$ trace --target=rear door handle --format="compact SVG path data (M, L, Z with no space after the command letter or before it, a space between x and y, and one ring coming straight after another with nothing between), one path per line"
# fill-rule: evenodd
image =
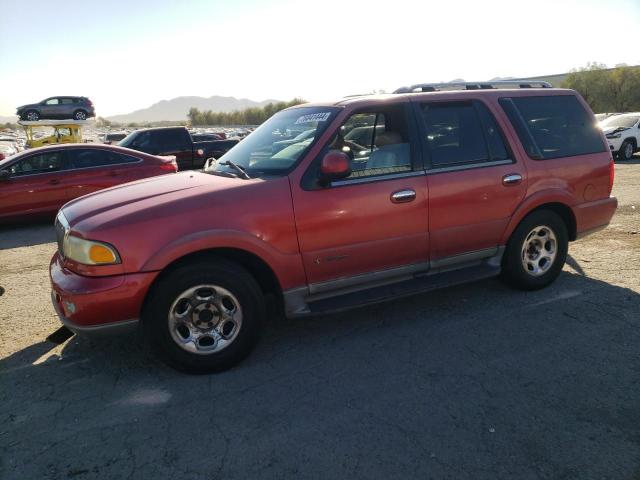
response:
M56 185L60 183L60 180L58 179L51 179L49 183L53 185Z
M416 196L416 192L411 189L405 189L393 193L391 196L392 203L406 203L415 200Z
M510 186L520 184L522 180L522 175L515 173L514 174L510 174L503 176L502 180L502 184L505 186Z

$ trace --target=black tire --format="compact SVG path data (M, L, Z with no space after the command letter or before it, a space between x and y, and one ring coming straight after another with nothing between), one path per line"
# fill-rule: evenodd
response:
M78 110L74 112L73 117L74 120L86 120L87 118L87 112L86 112L83 110Z
M28 110L30 111L25 112L23 116L23 120L30 121L37 121L40 119L40 115L37 111L33 110Z
M522 220L509 239L502 261L502 268L501 279L509 285L522 290L535 290L543 288L549 285L559 276L565 263L568 250L568 235L567 226L559 215L549 210L539 210L530 214ZM555 237L555 257L551 263L547 261L536 273L531 267L536 261L529 263L527 269L525 266L523 248L526 242L530 244L529 240L535 243L537 233L533 235L533 230L539 226L544 227L540 232L544 232L544 228L548 229ZM547 252L545 245L553 245L545 242L542 246Z
M631 159L635 150L633 142L630 140L625 140L622 144L620 149L618 152L618 156L621 160L625 160L626 161Z
M143 331L153 350L166 364L180 371L197 374L218 372L231 368L243 360L252 350L258 341L265 316L265 304L262 292L256 281L245 269L238 265L220 258L215 258L183 265L165 274L153 288L142 314ZM184 292L199 285L214 285L231 293L239 303L241 315L241 324L233 340L221 350L204 354L192 353L179 345L172 335L169 320L171 308Z

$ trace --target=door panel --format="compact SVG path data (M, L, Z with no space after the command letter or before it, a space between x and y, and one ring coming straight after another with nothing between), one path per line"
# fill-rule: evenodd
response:
M502 178L513 173L523 173L521 168L513 164L508 164L491 167L477 168L462 171L428 174L431 247L431 258L435 259L498 246L499 241L514 211L524 196L525 190L523 183L507 186L503 185Z
M425 176L419 174L412 177L378 181L361 184L353 184L313 191L294 190L294 206L300 246L309 283L316 283L400 266L428 261L427 185ZM416 193L415 200L404 203L394 203L391 198L394 192L413 189Z
M76 198L96 191L133 180L132 169L138 163L123 164L126 160L119 154L106 150L95 148L79 149L69 150L67 154L69 158L69 168L68 195L70 199Z
M526 193L526 171L522 163L515 162L503 132L489 108L481 100L474 99L462 101L420 102L416 104L416 115L419 121L426 158L429 194L429 226L431 246L430 259L436 261L445 257L497 247L510 218Z
M67 200L65 171L13 177L6 181L0 182L0 217L7 217L17 215L26 215L36 213L56 212Z

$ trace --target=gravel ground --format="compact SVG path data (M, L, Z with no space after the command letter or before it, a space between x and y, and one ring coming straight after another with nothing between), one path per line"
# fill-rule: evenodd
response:
M55 248L53 227L41 225L0 230L0 465L0 479L132 479L363 478L502 479L640 479L640 158L617 166L615 192L621 204L610 228L571 245L569 262L559 280L547 290L525 293L512 290L493 279L347 313L300 321L276 319L268 325L262 343L248 360L229 372L208 376L184 376L158 363L136 337L95 341L73 338L58 347L45 340L59 325L49 301L47 264Z

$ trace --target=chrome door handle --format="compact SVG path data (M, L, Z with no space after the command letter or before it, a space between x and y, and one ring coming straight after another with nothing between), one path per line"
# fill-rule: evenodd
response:
M416 197L416 192L411 189L406 189L395 192L391 195L391 201L394 203L404 203L413 201Z
M518 174L507 174L509 175L505 175L502 179L502 184L506 186L516 185L522 182L522 175Z

